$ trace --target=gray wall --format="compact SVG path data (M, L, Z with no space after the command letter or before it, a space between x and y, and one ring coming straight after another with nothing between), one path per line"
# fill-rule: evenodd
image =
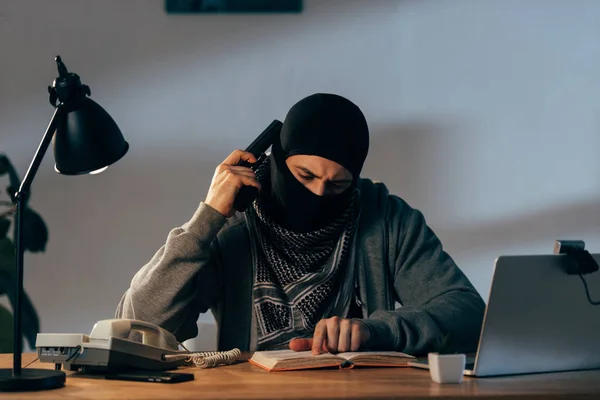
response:
M111 317L132 276L162 244L169 230L187 220L205 195L215 166L235 147L243 147L274 118L283 118L287 109L299 98L317 91L333 92L348 96L363 108L372 129L372 147L363 175L387 182L390 189L424 212L433 228L484 297L488 294L495 256L510 253L550 253L554 238L584 238L590 249L600 253L600 41L600 1L393 1L307 0L302 15L165 15L162 0L43 1L7 0L0 3L0 150L9 154L23 175L51 115L46 89L56 75L53 58L56 54L92 88L92 97L113 115L132 146L128 156L99 176L67 178L53 172L51 153L46 158L33 188L32 204L44 216L51 232L46 253L26 257L25 285L40 313L44 332L89 332L94 321Z

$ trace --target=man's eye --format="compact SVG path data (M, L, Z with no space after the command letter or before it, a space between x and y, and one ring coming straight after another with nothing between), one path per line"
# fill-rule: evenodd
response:
M313 177L308 175L299 174L300 178L302 178L304 180L309 181L313 179Z

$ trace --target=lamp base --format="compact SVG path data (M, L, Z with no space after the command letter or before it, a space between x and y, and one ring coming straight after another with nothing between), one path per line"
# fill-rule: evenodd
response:
M13 369L0 369L0 392L9 391L33 391L53 389L63 387L66 380L66 374L61 371L41 369L22 369L20 376L13 376Z

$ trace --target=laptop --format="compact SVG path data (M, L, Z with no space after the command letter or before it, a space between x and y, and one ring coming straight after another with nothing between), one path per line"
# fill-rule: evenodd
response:
M573 262L567 255L502 256L496 259L493 277L476 356L467 358L465 375L480 377L593 369L600 369L600 305L592 305L591 302L600 302L600 271L580 276L566 274ZM413 367L428 368L427 359L408 362ZM596 262L600 264L600 254L591 254ZM586 294L586 290L582 277L587 285L590 298Z

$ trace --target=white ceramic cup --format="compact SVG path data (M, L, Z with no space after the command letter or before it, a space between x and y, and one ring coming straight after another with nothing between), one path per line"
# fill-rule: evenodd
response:
M432 380L437 383L462 383L465 366L466 358L465 354L450 354L428 353L428 361L430 373Z

